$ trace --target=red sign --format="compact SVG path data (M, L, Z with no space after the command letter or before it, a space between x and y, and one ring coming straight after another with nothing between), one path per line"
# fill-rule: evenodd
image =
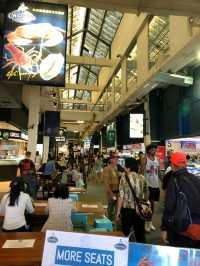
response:
M163 170L165 169L165 158L166 150L165 146L158 146L157 148L156 155L159 160L160 164L160 169Z

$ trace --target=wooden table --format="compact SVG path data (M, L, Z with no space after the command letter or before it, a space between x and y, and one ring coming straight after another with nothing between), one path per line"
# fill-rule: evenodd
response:
M0 265L3 266L40 266L42 261L42 256L45 237L45 233L41 232L35 232L33 233L1 233L0 236ZM33 247L34 248L10 248L8 249L2 248L3 245L6 240L16 240L19 239L36 239L35 243ZM122 237L123 233L119 231L115 231L117 232L108 232L94 233L97 235L115 236L119 236Z
M105 211L102 204L100 203L88 204L79 202L75 202L76 211L80 213L88 213L101 215L105 215ZM45 215L45 210L47 206L47 201L43 200L44 201L36 201L34 202L35 210L35 215Z
M27 233L1 233L0 236L0 265L3 266L40 266L41 264L45 234L41 232ZM36 239L35 243L33 247L33 248L14 248L9 249L5 248L1 248L6 240L16 240L18 239Z
M69 190L69 192L74 193L85 193L86 191L86 189L85 188L71 187L70 185Z

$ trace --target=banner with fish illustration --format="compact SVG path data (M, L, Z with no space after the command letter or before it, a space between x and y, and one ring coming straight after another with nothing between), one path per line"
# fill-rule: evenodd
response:
M8 12L7 10L4 32L4 40L3 55L1 67L1 75L3 80L10 81L20 81L33 84L45 84L51 86L64 86L65 84L66 47L67 25L67 6L52 4L35 2L19 1L9 1Z

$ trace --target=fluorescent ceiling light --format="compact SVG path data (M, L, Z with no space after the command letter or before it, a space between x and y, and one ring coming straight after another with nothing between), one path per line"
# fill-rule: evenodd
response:
M77 120L77 123L82 124L86 123L85 122L80 120Z

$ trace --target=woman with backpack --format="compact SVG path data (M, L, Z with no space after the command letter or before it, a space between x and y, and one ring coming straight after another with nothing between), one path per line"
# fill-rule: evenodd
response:
M3 231L6 232L23 232L28 231L28 228L25 217L25 210L29 213L33 213L35 211L34 210L30 196L28 194L24 193L24 183L21 177L17 177L11 182L10 187L10 192L4 195L1 201L0 206L0 214L4 216L3 227Z

